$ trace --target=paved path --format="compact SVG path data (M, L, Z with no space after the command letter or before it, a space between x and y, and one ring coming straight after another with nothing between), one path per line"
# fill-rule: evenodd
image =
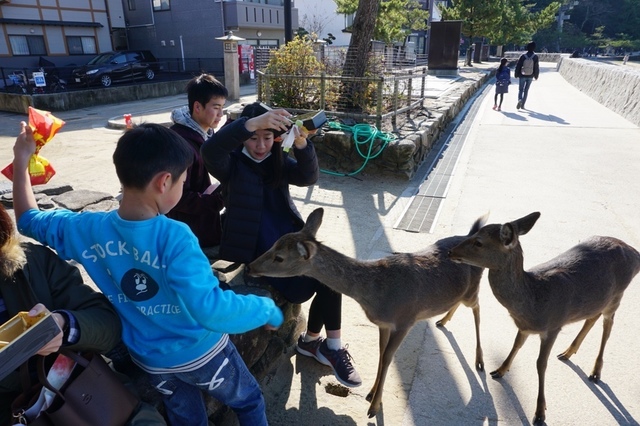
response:
M421 181L406 184L365 175L350 179L322 175L317 187L293 192L304 216L319 206L325 207L325 220L317 236L325 243L346 254L364 259L380 257L393 251L415 251L451 234L466 234L476 217L490 211L490 222L505 222L539 210L543 215L529 234L522 237L526 268L547 260L593 234L617 236L640 249L640 181L636 167L640 162L640 129L573 88L555 70L555 64L545 64L539 80L533 83L525 112L515 110L517 79L506 96L502 112L493 111L493 88L487 88L476 117L467 117L469 131L432 233L410 233L394 229ZM416 325L400 348L388 375L382 410L375 419L368 419L365 397L375 378L377 361L377 329L368 322L359 306L346 297L344 301L344 336L365 384L344 398L327 393L326 386L335 382L329 371L313 361L295 355L264 384L271 423L281 425L308 424L339 425L529 425L534 413L537 388L536 359L540 341L535 335L528 340L503 380L493 380L488 373L499 366L510 350L516 329L506 310L493 297L485 275L481 289L482 340L487 372L479 373L473 369L474 345L473 320L470 310L461 307L445 330L435 328L435 318ZM567 348L582 324L567 325L558 338L547 367L547 425L637 425L640 419L640 367L637 307L640 303L640 277L636 278L626 293L606 350L602 382L597 386L586 380L596 358L602 328L599 320L571 362L561 363L554 356Z
M515 85L506 97L502 112L492 112L493 90L478 98L478 112L461 123L469 130L431 233L411 233L394 228L427 175L426 168L412 182L364 173L348 178L322 175L316 186L291 191L304 217L317 207L326 209L318 237L326 244L346 254L363 259L377 258L393 251L415 251L451 234L466 234L474 219L490 210L490 222L504 222L539 210L543 215L529 234L522 237L526 268L550 258L593 234L617 236L640 249L640 181L636 167L640 162L640 129L573 88L555 71L555 64L545 64L539 80L533 83L526 111L515 111ZM377 329L367 320L357 303L344 297L343 335L365 384L342 397L327 392L327 386L336 383L329 369L308 358L293 356L263 382L270 422L274 425L528 425L534 414L537 383L535 364L539 339L530 337L503 380L493 380L487 372L479 373L473 369L474 339L472 312L461 307L445 330L435 328L435 318L417 324L398 351L389 372L380 414L368 420L365 397L375 378L378 356ZM640 338L636 331L640 321L636 307L640 305L640 278L636 278L624 296L606 352L602 384L593 386L586 378L595 360L601 332L601 320L595 325L579 352L566 364L551 356L547 373L548 425L637 425L640 420ZM169 109L184 102L180 96L118 106L107 106L59 114L68 121L64 135L42 151L57 169L59 182L70 182L79 188L100 190L116 194L119 188L110 158L120 131L106 128L107 119L126 113L148 112L150 104ZM494 299L485 276L481 289L482 340L487 371L492 371L504 360L517 331L505 309ZM0 167L9 162L20 116L0 113ZM567 326L558 338L552 354L561 353L577 333L580 325Z

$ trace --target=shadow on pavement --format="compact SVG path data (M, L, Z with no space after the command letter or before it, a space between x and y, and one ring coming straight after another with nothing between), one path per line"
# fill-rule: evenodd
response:
M535 111L529 110L523 110L523 112L528 113L530 117L538 120L545 121L553 122L564 125L570 125L570 123L561 118L551 114L545 114L539 113Z
M629 425L638 426L639 424L632 416L625 407L623 403L618 399L614 392L606 383L601 380L597 383L590 381L587 375L584 371L569 360L564 360L563 363L570 367L589 388L608 410L619 425Z

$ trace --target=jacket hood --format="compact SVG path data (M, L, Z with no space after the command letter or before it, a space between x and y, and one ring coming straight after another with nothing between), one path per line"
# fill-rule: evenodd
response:
M213 131L205 132L202 128L190 115L188 106L184 106L173 110L171 114L171 119L174 123L182 125L192 129L200 134L205 141L213 134Z
M0 274L3 276L8 277L12 276L15 272L23 267L26 262L26 256L23 248L17 236L14 235L10 237L0 249Z

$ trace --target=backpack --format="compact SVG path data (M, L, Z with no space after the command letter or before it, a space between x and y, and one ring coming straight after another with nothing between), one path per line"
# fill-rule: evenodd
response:
M530 56L524 55L525 58L522 65L521 70L521 75L528 76L533 75L534 73L534 60L535 54L534 54Z

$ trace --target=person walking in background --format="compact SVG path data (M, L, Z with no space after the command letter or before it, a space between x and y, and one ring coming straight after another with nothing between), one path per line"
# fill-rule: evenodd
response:
M496 73L496 77L494 103L493 110L501 111L501 107L503 100L504 93L508 93L508 88L511 82L510 70L508 66L508 61L506 58L502 58L499 66Z
M521 55L517 63L514 74L516 78L519 78L519 85L517 109L524 109L527 99L529 90L533 79L537 80L539 75L539 59L537 55L534 51L536 47L535 42L531 42L526 45L527 52Z
M151 385L162 397L170 424L176 425L208 426L208 416L202 393L206 393L232 408L242 426L267 425L264 399L260 387L229 338L229 334L239 334L264 326L272 331L283 323L283 314L271 298L252 295L242 295L222 290L196 238L186 224L168 218L164 215L181 199L187 168L192 164L193 151L187 142L176 133L159 124L147 123L126 131L119 139L112 157L124 197L115 211L78 213L63 209L40 211L30 183L28 167L36 148L32 130L22 121L22 129L14 146L14 167L13 190L15 215L20 232L54 248L62 258L77 260L116 309L122 322L122 338L136 364L146 372Z
M220 242L221 228L220 212L223 208L223 201L219 184L212 185L211 179L205 167L200 154L200 149L206 139L212 135L214 130L219 124L224 114L223 110L228 94L226 87L211 75L202 74L189 81L187 87L188 105L172 111L171 118L174 123L170 128L181 136L191 145L193 152L193 163L187 170L187 175L181 198L174 208L167 213L168 217L186 223L197 237L201 248L218 246Z
M226 188L225 197L226 215L220 248L220 257L226 260L248 264L267 251L282 235L302 229L304 222L290 195L289 185L311 186L318 180L319 167L313 143L306 138L307 132L301 128L302 134L295 138L293 151L295 159L283 153L282 143L273 141L291 126L286 109L268 110L260 102L245 106L240 118L225 126L204 143L202 150L203 158L208 170ZM301 276L286 278L268 277L264 279L290 302L300 304L314 297L309 311L307 329L298 339L297 351L333 368L337 380L345 386L353 387L360 386L362 382L351 361L351 356L341 342L342 296L314 279ZM321 336L323 326L327 335L326 339Z

